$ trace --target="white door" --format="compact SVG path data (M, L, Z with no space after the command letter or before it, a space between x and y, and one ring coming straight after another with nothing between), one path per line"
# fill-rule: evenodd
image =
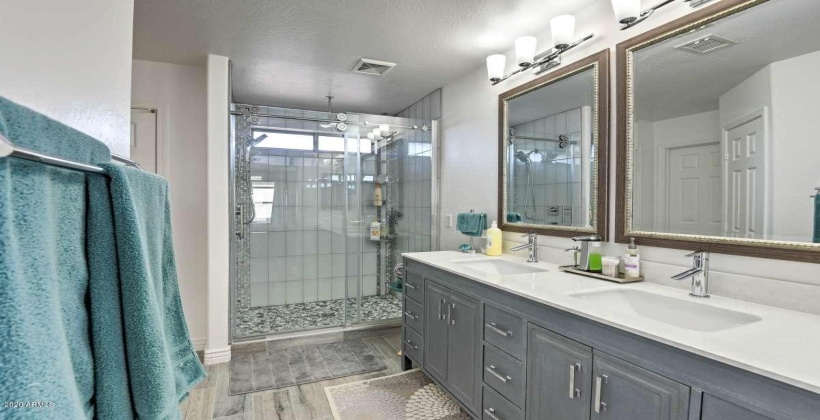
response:
M764 154L765 140L763 117L758 117L728 131L727 136L725 157L727 166L727 232L735 236L747 238L762 238L764 234L765 206L764 200L765 196L765 158Z
M668 231L674 233L708 235L720 234L723 227L722 219L723 209L721 152L719 143L676 148L669 150L667 169L668 167L667 213Z
M157 169L157 130L156 111L150 110L132 108L131 113L131 135L130 158L138 163L145 170L151 172L156 173Z

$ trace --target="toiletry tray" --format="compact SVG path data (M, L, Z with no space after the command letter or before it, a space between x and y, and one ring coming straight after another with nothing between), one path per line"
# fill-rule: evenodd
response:
M605 276L599 273L588 272L586 271L580 270L570 265L564 266L559 266L559 270L565 272L576 274L597 279L620 283L626 283L639 282L644 280L644 277L642 276L632 279L628 279L624 278L622 273L618 278L616 278Z

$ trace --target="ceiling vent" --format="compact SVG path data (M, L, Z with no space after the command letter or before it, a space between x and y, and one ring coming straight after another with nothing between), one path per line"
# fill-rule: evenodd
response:
M702 55L737 44L737 42L733 41L713 35L708 35L675 47L677 49L683 50L697 54Z
M389 72L392 68L396 66L396 63L367 59L363 58L354 66L353 71L357 73L372 75L377 76L382 76Z

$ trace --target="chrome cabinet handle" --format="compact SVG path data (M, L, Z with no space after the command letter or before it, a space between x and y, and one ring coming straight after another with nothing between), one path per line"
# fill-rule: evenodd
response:
M498 328L496 323L492 322L494 323L490 323L484 324L493 331L500 335L505 337L509 337L513 335L513 332L509 330L505 331L501 329Z
M608 378L605 374L600 376L596 377L595 389L594 408L595 412L598 413L605 412L607 408L607 404L601 401L601 397L602 383L608 383Z
M456 324L456 320L454 315L456 306L455 303L452 303L449 308L448 311L448 318L450 319L450 323L451 325L455 325ZM451 308L452 312L450 310Z
M439 306L438 319L440 320L444 320L445 318L442 308L445 303L445 299L441 299L439 302Z
M419 349L419 347L418 346L413 344L411 341L412 340L407 339L409 340L406 340L406 344L410 345L411 347L415 349Z
M513 379L509 376L503 376L496 371L496 367L494 365L490 365L490 366L485 367L485 370L500 380L505 383L509 382Z
M570 372L569 377L569 398L573 399L580 396L582 390L575 388L575 377L576 371L580 372L582 368L579 363L569 365Z
M494 409L491 407L488 408L484 410L484 412L487 415L493 420L501 420L500 418L495 415L495 409Z
M411 289L416 290L417 288L418 287L412 284L413 283L405 282L405 285Z
M419 317L418 316L413 314L413 313L409 311L405 311L404 314L412 319L417 320L418 320Z

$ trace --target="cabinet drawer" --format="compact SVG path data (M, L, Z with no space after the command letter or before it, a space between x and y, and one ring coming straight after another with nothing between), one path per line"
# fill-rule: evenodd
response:
M496 349L489 345L484 345L483 381L509 400L518 407L524 407L525 387L525 370L524 363L514 358L507 354Z
M419 302L424 302L424 282L423 278L419 275L410 271L406 271L404 282L404 290L406 295L411 298Z
M404 302L404 311L403 315L405 324L413 328L416 332L423 333L423 306L419 303L409 297L405 297Z
M524 352L526 340L525 327L524 319L493 307L489 305L485 305L484 314L484 340L490 343L520 360L524 360Z
M403 348L405 355L411 358L418 364L423 365L423 336L411 328L404 327Z
M483 387L482 420L524 420L524 412L488 386Z

